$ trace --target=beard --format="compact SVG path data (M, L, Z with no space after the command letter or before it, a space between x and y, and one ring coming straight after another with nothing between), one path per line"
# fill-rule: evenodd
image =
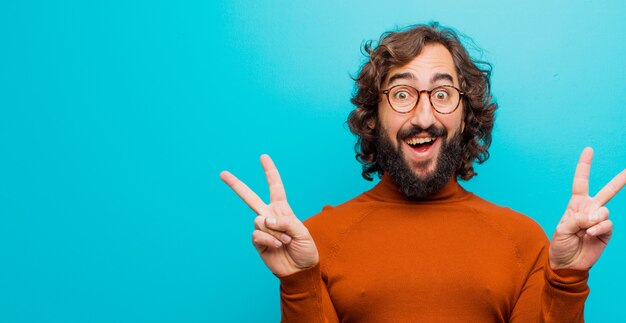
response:
M446 141L447 131L445 128L436 128L432 126L427 129L422 129L418 127L404 131L400 131L398 135L398 147L394 147L386 132L379 123L378 128L377 151L377 161L383 170L388 173L391 178L405 195L411 199L424 199L434 194L442 189L450 180L454 176L462 157L461 133L458 131L455 136ZM426 132L431 136L435 137L439 140L443 140L436 161L426 161L416 164L417 167L427 167L430 162L436 162L435 169L430 173L420 176L415 173L404 156L401 149L402 139L422 132Z

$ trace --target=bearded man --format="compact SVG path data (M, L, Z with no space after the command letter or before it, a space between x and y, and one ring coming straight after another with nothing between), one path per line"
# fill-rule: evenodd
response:
M588 271L600 256L613 231L605 205L626 183L625 169L592 198L588 192L588 179L592 153L590 148L584 149L576 169L571 200L550 242L534 220L509 209L495 205L463 189L456 180L468 180L475 175L473 163L487 160L496 107L489 92L490 65L472 60L453 30L433 24L413 26L404 30L384 34L375 47L369 42L363 48L369 57L356 78L357 90L352 100L355 107L348 120L351 131L358 136L357 158L363 165L363 177L370 180L375 173L382 178L374 188L337 207L327 207L303 223L296 218L287 202L280 175L268 155L260 156L270 188L270 203L266 204L242 182L226 171L220 176L257 214L252 241L266 265L280 279L282 319L288 322L528 322L545 321L572 322L583 321L584 302L588 294Z

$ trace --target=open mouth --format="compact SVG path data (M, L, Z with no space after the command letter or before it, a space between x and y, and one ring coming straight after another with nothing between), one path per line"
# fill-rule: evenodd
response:
M418 152L424 152L428 150L436 141L438 137L413 137L411 138L405 139L405 141L410 147Z

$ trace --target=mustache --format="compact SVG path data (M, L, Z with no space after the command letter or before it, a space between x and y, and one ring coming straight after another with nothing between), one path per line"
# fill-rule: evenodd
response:
M399 139L403 139L414 136L420 134L426 133L432 137L443 137L447 135L447 130L442 127L437 127L433 125L425 129L421 127L417 126L412 127L407 129L401 129L398 133Z

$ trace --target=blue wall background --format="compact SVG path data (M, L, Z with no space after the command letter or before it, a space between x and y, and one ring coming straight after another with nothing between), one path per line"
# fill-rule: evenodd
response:
M231 170L266 198L266 183L257 156L269 152L280 169L293 207L302 220L318 212L324 204L336 205L373 186L360 178L360 165L354 160L353 139L345 125L353 83L350 78L362 63L359 44L395 27L435 20L469 34L484 51L481 57L494 63L493 90L500 104L490 160L478 169L479 176L464 186L480 195L534 217L550 236L567 203L574 167L581 149L588 145L596 149L591 185L594 192L626 166L626 65L623 61L626 35L626 3L622 1L518 1L506 3L500 1L435 3L431 1L214 1L53 1L0 1L0 273L0 322L273 322L279 319L278 282L261 262L250 242L253 214L217 177L222 168ZM619 321L623 316L626 242L626 191L609 203L616 233L603 257L592 270L586 316L589 322Z

